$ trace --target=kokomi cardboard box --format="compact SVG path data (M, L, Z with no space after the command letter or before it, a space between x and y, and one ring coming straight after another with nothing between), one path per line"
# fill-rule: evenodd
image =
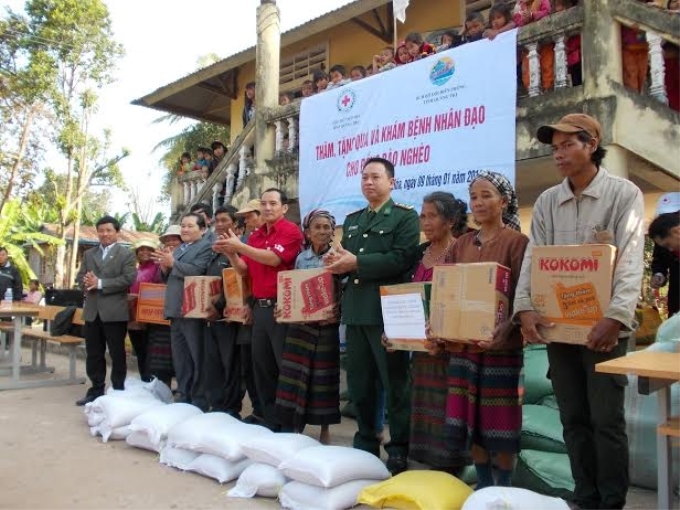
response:
M398 284L380 287L380 296L396 295L417 294L421 296L423 302L426 320L429 314L429 304L431 296L431 282L413 282L409 283ZM388 338L393 349L397 350L427 352L427 350L424 345L425 338L419 340L398 338Z
M316 322L332 319L336 302L335 287L333 275L324 269L305 269L299 270L282 271L278 273L277 294L277 305L281 311L277 321L282 323L299 322Z
M247 319L247 315L251 293L250 278L240 276L236 270L232 268L227 268L222 270L224 294L226 299L226 306L224 316L227 321L244 323Z
M509 307L509 297L511 281L509 268L496 263L484 262L434 266L430 307L430 325L433 336L446 340L465 343L490 339L493 331L498 324L507 318Z
M142 323L147 323L165 325L169 325L171 321L164 319L164 308L166 285L162 284L146 283L140 283L139 290L136 301L136 321Z
M616 254L616 247L604 244L592 245L548 246L533 246L532 251L531 280L531 298L534 309L541 315L555 324L553 328L541 328L540 333L546 340L574 344L585 344L589 333L595 323L602 318L610 303Z
M184 318L207 318L209 308L217 297L221 295L222 279L216 276L190 276L184 278L184 293L182 307L182 314Z

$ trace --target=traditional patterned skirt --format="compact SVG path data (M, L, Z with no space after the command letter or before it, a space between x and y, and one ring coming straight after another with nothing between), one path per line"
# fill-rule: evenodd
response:
M446 410L447 439L450 448L456 451L469 448L474 443L488 451L513 453L520 451L520 439L522 420L520 379L523 365L523 350L474 352L466 349L461 352L451 354L448 372L448 396Z
M455 470L469 463L467 450L459 451L450 449L445 438L446 428L446 412L448 391L447 378L450 357L449 353L443 353L433 357L427 353L414 352L412 362L411 424L409 448L409 456L414 460L436 469L448 470Z
M288 330L279 377L276 404L277 417L281 425L286 429L301 430L306 425L326 425L340 423L339 400L340 375L339 358L339 341L338 324L322 326L313 323L291 325Z
M155 376L162 380L170 378L174 375L174 368L172 358L172 352L170 338L170 327L162 325L149 324L148 329L148 340L149 344L147 356L150 374Z

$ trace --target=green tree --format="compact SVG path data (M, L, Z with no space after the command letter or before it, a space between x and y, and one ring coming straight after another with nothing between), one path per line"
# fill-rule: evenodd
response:
M208 122L196 122L183 129L177 134L161 141L154 147L153 151L164 151L159 161L168 171L163 181L162 189L165 196L169 196L172 181L177 175L179 168L179 161L182 153L187 152L193 155L198 147L209 146L213 141L220 140L227 146L230 139L230 130L228 126L221 125ZM155 121L175 123L178 118L173 116L163 116Z
M42 157L45 138L42 134L46 116L46 105L44 99L52 83L50 79L51 73L41 58L32 58L33 50L37 45L31 34L24 18L10 11L0 22L0 209L13 195L22 193L28 190L34 177L38 172L38 166Z
M115 164L128 154L124 150L114 157L107 156L110 138L108 133L97 135L91 130L92 116L97 112L98 90L112 82L116 63L123 53L122 46L114 40L109 12L103 0L28 0L25 6L25 33L29 34L28 43L30 50L29 61L43 70L45 79L50 85L46 95L46 101L50 107L56 145L66 159L66 172L65 189L60 197L59 236L64 241L67 227L72 223L74 227L74 246L78 243L79 226L83 208L82 198L86 190L96 182L119 186L121 180ZM55 267L55 282L57 286L65 285L70 287L72 282L64 280L65 244L58 246ZM71 280L75 272L75 250L71 262Z
M0 212L0 238L7 249L13 263L21 273L23 282L27 284L29 279L36 277L27 260L24 245L33 246L41 255L45 254L40 243L46 243L50 245L58 245L63 242L58 238L41 233L42 223L35 220L37 212L30 204L23 204L17 199L11 199L4 204Z

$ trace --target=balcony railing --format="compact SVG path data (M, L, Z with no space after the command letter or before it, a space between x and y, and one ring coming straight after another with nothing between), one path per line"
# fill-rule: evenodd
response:
M518 99L520 110L533 109L539 96L548 100L554 95L573 102L586 99L585 89L573 81L568 64L568 50L573 48L570 38L581 37L580 67L583 85L596 79L597 75L588 76L587 67L598 69L600 64L594 52L601 51L586 46L589 39L583 28L594 22L585 16L597 16L596 10L586 14L586 5L582 5L550 16L521 28L518 35L518 43L524 66L528 67L528 84L518 89ZM643 92L663 103L668 103L663 54L663 46L666 42L677 45L680 41L680 15L666 12L633 0L610 0L602 8L607 10L619 24L644 30L649 49L649 85ZM239 191L253 166L254 123L252 120L237 139L221 164L205 183L188 175L178 180L181 190L181 209L196 201L211 201L215 207L223 201L228 204L234 193ZM267 163L277 176L279 186L294 196L297 189L297 175L299 144L299 123L300 99L288 105L265 110L264 119L275 131L275 155ZM549 66L553 66L552 86L544 88L542 78ZM610 50L609 59L622 59L622 51L621 47ZM574 87L574 92L565 95L559 91ZM547 60L542 63L541 54Z

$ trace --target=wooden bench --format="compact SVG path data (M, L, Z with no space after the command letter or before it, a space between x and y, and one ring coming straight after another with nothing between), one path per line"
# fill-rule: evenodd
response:
M47 331L28 327L22 328L22 338L29 341L33 341L32 352L32 366L38 371L54 371L46 366L45 357L48 342L55 343L67 347L69 355L69 377L66 379L55 380L55 385L73 384L80 384L85 382L85 378L76 376L76 348L84 342L84 338L71 335L64 335L54 336L49 331L51 323L57 314L66 307L47 305L42 307L38 319L44 321ZM79 307L76 311L72 320L72 324L81 326L84 325L83 314L83 309ZM40 359L38 363L38 352Z

